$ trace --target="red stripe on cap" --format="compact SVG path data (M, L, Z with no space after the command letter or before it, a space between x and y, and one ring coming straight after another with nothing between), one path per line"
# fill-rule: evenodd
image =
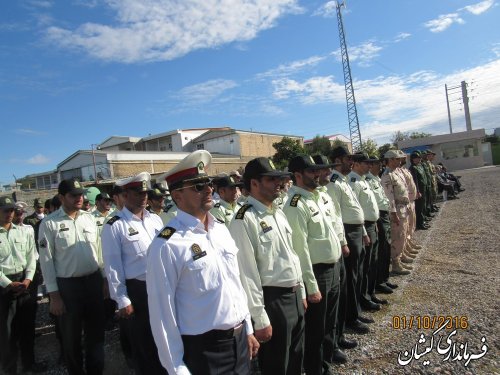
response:
M188 177L190 177L198 175L198 168L194 167L177 172L167 177L166 178L167 184L173 184L182 180Z

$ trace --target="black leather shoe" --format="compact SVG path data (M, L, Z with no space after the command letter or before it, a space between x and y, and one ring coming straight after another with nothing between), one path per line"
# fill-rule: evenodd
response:
M399 285L388 282L386 282L386 285L391 288L393 289L397 289L399 287L397 286Z
M380 284L376 286L375 290L380 293L389 294L393 293L393 289L387 285L385 284Z
M418 230L428 230L429 228L429 226L425 225L420 225L415 228Z
M385 299L380 299L377 297L373 295L374 296L371 296L372 303L373 302L379 304L384 305L388 304L388 301Z
M339 339L338 343L339 347L343 349L352 349L356 347L357 347L358 344L356 340L348 340L343 336Z
M332 354L332 361L335 363L346 363L347 361L347 357L345 353L342 350L338 349L334 349L333 353Z
M363 323L368 324L375 323L375 320L373 318L365 316L359 315L357 319Z
M369 327L365 324L358 320L355 320L355 321L347 323L346 321L346 328L355 333L360 334L366 334L370 332L370 331Z
M381 310L381 305L378 304L370 301L365 301L360 304L362 309L366 311L377 311Z
M48 366L46 362L34 362L32 365L28 366L23 366L23 372L39 373L46 372L48 368Z

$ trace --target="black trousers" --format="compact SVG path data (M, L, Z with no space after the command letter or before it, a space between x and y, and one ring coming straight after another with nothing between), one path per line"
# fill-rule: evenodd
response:
M159 359L158 352L152 333L150 324L147 291L145 281L134 279L126 280L127 292L134 309L134 316L124 322L129 340L131 344L136 374L144 375L145 374L152 374L156 375L167 374Z
M363 224L344 224L346 241L347 241L350 252L348 257L344 258L344 262L346 271L347 297L346 304L346 314L345 321L348 323L352 322L358 319L360 312L359 301L360 303L361 281L361 276L360 272L363 268L364 253L363 244Z
M426 211L425 202L425 197L422 196L421 198L415 200L415 205L416 223L416 227L421 226L424 224L424 220Z
M371 297L374 293L377 271L378 251L379 245L377 229L377 222L371 222L365 221L365 227L371 242L369 246L365 246L365 258L363 264L363 272L361 290L361 305L365 302L371 301Z
M87 276L67 278L57 278L58 288L66 308L66 312L58 318L59 327L64 348L65 362L70 375L86 375L102 374L104 366L104 312L103 289L103 279L99 270ZM85 364L86 370L84 372L81 342L82 338L82 328L84 332L85 356Z
M313 264L313 270L322 298L319 303L309 303L307 312L305 316L305 337L304 368L307 375L321 375L329 366L332 362L333 351L335 347L336 337L335 331L339 300L340 267L338 262L334 264Z
M1 364L4 372L8 374L17 372L17 365L18 351L20 350L22 366L26 368L31 366L34 362L34 342L35 320L37 305L37 283L30 283L29 289L19 296L14 296L12 292L8 291L4 288L0 287L0 354ZM6 275L12 282L22 282L24 279L24 273L20 273L13 275Z
M339 349L338 343L339 339L343 336L345 327L346 312L347 300L347 286L346 271L344 261L344 257L342 256L339 261L339 304L336 323L335 330L336 335L334 342L334 349Z
M300 293L300 288L293 292L292 288L270 287L263 287L265 309L270 321L272 328L272 337L270 341L261 345L258 354L261 373L265 375L300 375L302 371L304 348L304 308Z
M378 259L376 265L377 272L375 280L376 280L376 285L383 284L389 280L390 256L391 247L390 246L391 233L390 230L390 217L388 211L379 211L380 216L377 222L378 232Z
M244 321L242 329L239 333L232 334L231 330L227 331L219 331L215 330L199 335L183 335L182 338L184 349L184 355L183 360L192 375L245 375L250 374L250 363L246 327Z

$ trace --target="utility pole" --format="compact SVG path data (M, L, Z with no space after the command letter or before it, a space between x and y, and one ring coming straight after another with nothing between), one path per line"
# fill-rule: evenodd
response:
M357 110L353 84L345 36L341 11L341 7L345 6L344 1L340 4L337 0L336 5L336 9L338 25L340 43L344 78L349 126L351 142L353 151L360 151L362 144Z
M448 93L448 88L446 83L445 86L445 90L447 106L447 110L449 123L450 134L454 133L453 132L452 129L452 125L451 118L450 109Z
M98 183L98 179L96 169L95 153L94 148L95 144L93 144L91 145L92 149L93 164L94 174L94 179L97 186Z
M472 131L471 120L469 108L469 100L467 90L467 83L464 81L461 82L462 93L462 97L464 108L465 117L466 125L466 130L468 131Z

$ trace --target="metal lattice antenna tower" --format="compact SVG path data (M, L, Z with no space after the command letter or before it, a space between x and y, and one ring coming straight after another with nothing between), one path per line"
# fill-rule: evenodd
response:
M355 97L348 54L345 38L341 9L344 5L343 1L340 5L337 0L336 6L341 52L345 86L347 107L348 119L351 142L353 151L360 151L362 143Z

